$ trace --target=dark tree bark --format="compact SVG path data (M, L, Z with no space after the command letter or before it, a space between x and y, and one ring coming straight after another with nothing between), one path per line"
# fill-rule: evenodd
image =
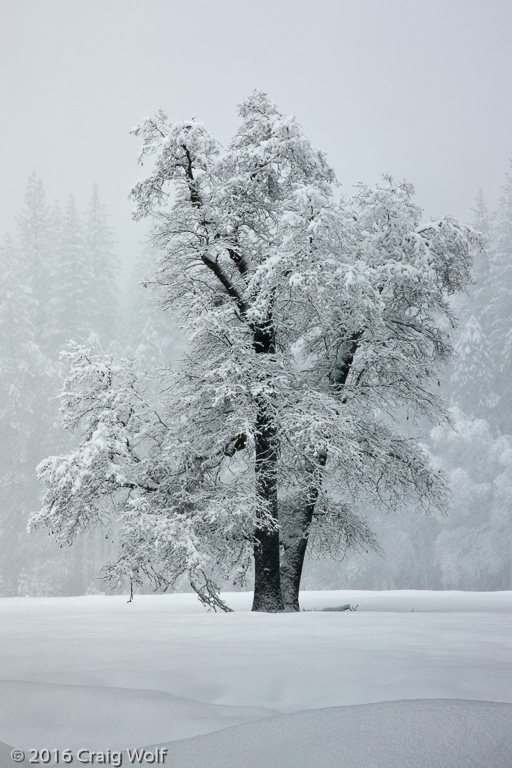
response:
M289 611L300 611L299 592L304 561L308 540L308 534L313 515L303 508L298 508L294 513L293 526L297 528L292 531L284 531L282 536L281 571L281 587L284 610Z
M292 511L289 519L283 527L281 538L281 586L284 609L290 611L300 611L299 592L309 533L319 493L322 472L327 460L327 454L323 454L318 457L316 467L311 469L311 484L304 498Z
M257 405L255 451L256 490L261 510L260 517L262 525L256 525L254 548L255 576L253 605L252 611L276 612L283 610L280 575L280 541L278 525L278 479L277 472L278 450L278 435L268 394L266 398L260 395L256 401ZM253 328L253 346L256 354L273 354L275 350L275 336L271 317L267 321Z
M324 469L328 458L326 453L316 457L315 463L311 468L311 482L305 498L298 503L291 513L285 529L282 534L281 573L281 584L283 600L285 610L294 611L300 611L299 598L299 592L304 562L308 544L309 533L313 519ZM363 331L361 330L340 345L334 371L331 376L332 383L336 390L341 393L345 385L357 351Z
M255 525L254 540L255 582L252 611L277 612L283 610L280 569L280 537L278 525L278 479L277 472L278 450L278 435L271 406L268 398L258 397L257 403L255 454L256 491L260 508L260 525ZM223 270L217 260L204 253L201 257L203 263L216 277L236 305L242 319L246 321L248 307L242 293L235 283ZM275 331L271 309L267 318L259 323L249 323L253 338L253 348L256 354L275 354ZM185 172L189 186L191 204L198 209L202 202L197 190L190 153L184 145L187 161ZM240 276L246 281L248 270L244 256L233 248L228 248L228 253ZM245 435L240 435L226 448L227 452L245 448L246 440Z
M272 418L264 404L260 402L257 416L255 450L256 456L255 465L257 494L262 510L260 517L262 525L256 527L254 549L255 574L254 593L252 610L272 612L283 610L280 576L280 550L278 522L277 483L277 431ZM268 517L264 517L265 511Z

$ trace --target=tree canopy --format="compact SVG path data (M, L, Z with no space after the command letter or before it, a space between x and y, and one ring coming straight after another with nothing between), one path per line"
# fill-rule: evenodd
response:
M324 155L313 148L295 119L283 115L264 93L255 92L239 106L240 127L225 150L198 119L171 124L162 112L143 121L133 132L142 139L141 164L150 163L151 172L134 186L135 217L154 221L152 240L161 255L154 281L163 305L178 317L190 343L180 364L163 372L158 403L152 401L134 367L76 345L68 354L72 369L61 402L66 425L81 430L82 441L74 453L45 460L39 470L47 489L43 509L33 518L67 541L105 515L114 515L120 527L121 555L109 568L111 578L148 576L159 586L167 587L185 572L204 603L223 606L216 584L219 574L243 577L253 556L255 568L254 610L297 609L302 566L308 542L332 550L377 546L362 512L367 505L390 509L412 499L426 508L444 506L446 494L445 480L417 439L400 429L400 415L439 420L446 412L437 391L439 368L451 358L450 331L454 324L448 296L465 289L470 280L471 250L479 241L473 230L450 218L423 223L410 184L387 177L375 187L360 185L350 200L341 197Z

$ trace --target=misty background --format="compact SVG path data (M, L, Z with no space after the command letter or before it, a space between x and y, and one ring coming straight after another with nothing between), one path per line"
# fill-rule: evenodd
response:
M172 121L197 116L225 143L236 126L236 104L255 88L266 90L282 111L295 114L314 145L324 151L348 195L358 179L372 185L386 172L412 182L426 219L452 214L483 233L485 249L475 260L475 287L454 307L461 323L453 341L458 357L439 383L452 407L453 426L425 427L424 442L451 479L453 502L449 516L426 516L412 509L391 517L367 510L385 555L349 554L343 562L309 561L303 588L403 588L512 589L511 501L512 497L512 332L512 181L507 176L512 149L510 92L512 8L506 0L416 3L409 0L257 3L253 8L230 1L179 3L169 0L0 0L1 90L3 113L0 159L1 286L0 397L0 595L79 594L109 589L96 575L116 544L105 530L83 538L70 549L60 550L45 532L26 533L27 516L39 506L41 491L34 468L47 455L71 450L74 438L60 428L57 398L66 369L58 354L68 339L92 343L101 351L136 357L142 369L172 363L186 343L140 282L150 274L156 257L147 246L145 226L132 222L129 189L143 173L137 165L138 141L128 132L144 117L162 108Z

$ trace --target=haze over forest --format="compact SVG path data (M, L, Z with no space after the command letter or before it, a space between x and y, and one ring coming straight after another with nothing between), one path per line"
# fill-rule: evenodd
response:
M224 145L237 129L237 104L257 89L263 90L285 115L294 114L313 146L325 153L348 197L359 180L372 187L387 173L413 183L424 221L452 215L481 232L483 249L475 249L474 285L452 302L460 324L451 339L457 357L440 375L440 393L450 405L453 427L420 422L416 429L436 466L445 470L453 493L447 514L425 514L411 505L393 515L369 507L365 513L384 553L350 552L342 562L311 558L302 580L305 588L352 588L511 589L512 411L510 389L512 370L512 198L509 82L512 11L509 2L433 2L424 7L407 1L379 2L263 2L247 10L235 2L195 3L193 8L161 0L0 1L4 115L0 188L2 234L0 308L2 323L1 360L0 529L7 544L0 555L0 595L75 595L109 588L95 576L115 548L116 532L102 529L79 538L71 549L59 549L46 531L25 532L29 515L39 509L43 490L34 469L46 456L73 451L77 440L60 428L57 397L68 369L58 355L69 339L94 346L97 354L134 357L141 372L175 363L188 344L170 314L156 306L153 292L139 284L154 273L157 255L147 244L148 225L133 222L129 190L150 168L136 166L141 141L129 132L143 118L163 109L171 122L199 116Z

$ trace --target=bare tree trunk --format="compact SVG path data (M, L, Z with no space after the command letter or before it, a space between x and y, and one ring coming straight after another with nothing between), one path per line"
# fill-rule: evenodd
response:
M282 535L281 572L281 589L285 611L300 611L299 592L304 561L308 540L308 534L312 518L303 508L294 512L290 527L283 531Z
M280 575L280 550L278 520L278 479L277 472L278 450L278 433L269 399L259 395L256 399L257 407L255 449L256 490L261 509L260 517L261 525L256 525L254 549L255 573L254 594L252 611L276 612L283 610ZM267 322L253 328L254 349L257 354L273 354L275 350L275 340L273 324L270 317Z
M256 448L256 461L255 465L257 490L259 500L268 517L261 513L262 525L256 527L254 550L255 572L254 595L252 610L257 611L275 612L283 610L280 576L280 551L278 521L277 490L277 432L272 419L266 411L264 406L260 406L257 419Z
M316 465L310 467L311 481L310 486L306 493L306 498L299 501L286 522L281 535L282 552L281 557L281 588L285 611L300 611L299 594L300 585L310 529L318 497L323 472L327 459L327 454L322 454L317 458Z
M285 610L294 611L299 611L299 592L300 584L310 529L318 497L324 469L327 461L327 452L317 456L315 462L310 465L311 482L305 500L299 501L297 506L292 512L285 531L282 535L281 585ZM355 355L364 332L360 330L339 345L335 367L330 377L333 387L341 394L350 372ZM344 403L343 397L340 403Z

